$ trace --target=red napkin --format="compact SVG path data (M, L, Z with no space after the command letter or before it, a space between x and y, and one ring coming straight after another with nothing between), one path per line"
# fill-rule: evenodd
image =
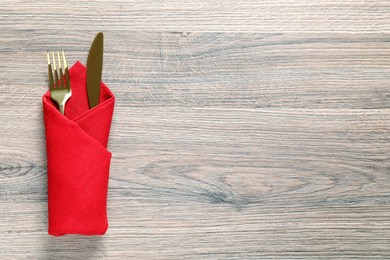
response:
M60 113L55 103L51 100L49 91L42 97L46 137L48 180L48 234L58 236L68 234L103 235L106 231L108 226L106 205L111 152L107 150L107 146L115 99L113 94L105 84L101 82L101 92L99 105L89 110L86 86L86 69L80 62L76 62L69 71L72 94L65 107L65 116Z

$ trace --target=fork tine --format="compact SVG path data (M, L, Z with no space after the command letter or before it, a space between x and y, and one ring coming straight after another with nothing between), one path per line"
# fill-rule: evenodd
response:
M48 65L51 65L50 59L50 55L48 51L47 53L47 57Z
M58 87L58 82L59 80L57 71L56 62L54 54L54 52L52 52L52 58L53 62L54 74L55 82L54 87L58 88L59 86Z
M62 68L60 55L58 50L57 52L58 63L59 73L59 77L60 79L59 84L62 89L64 86L64 80Z
M62 49L62 54L64 66L64 69L68 68L66 59L64 51Z
M50 59L50 55L48 51L47 53L48 69L49 84L49 88L50 90L54 89L53 75Z
M63 61L64 65L65 79L65 84L67 88L70 88L70 81L69 76L68 67L64 51L62 50Z

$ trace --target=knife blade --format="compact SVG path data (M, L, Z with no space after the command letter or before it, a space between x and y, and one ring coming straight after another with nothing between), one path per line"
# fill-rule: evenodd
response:
M103 41L104 39L102 31L96 35L94 40L91 45L88 56L87 61L87 91L90 108L92 108L98 105L100 97L100 85L102 76L103 54Z

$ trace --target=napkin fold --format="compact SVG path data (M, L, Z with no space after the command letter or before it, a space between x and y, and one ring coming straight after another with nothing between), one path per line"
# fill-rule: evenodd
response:
M111 152L107 150L107 146L115 99L114 95L102 81L100 100L99 104L93 108L89 108L86 86L86 67L77 61L69 70L72 94L65 107L65 116L60 113L55 103L51 100L49 91L42 96L46 139L46 143L48 178L48 234L58 236L68 234L103 235L108 228L107 211L107 195Z

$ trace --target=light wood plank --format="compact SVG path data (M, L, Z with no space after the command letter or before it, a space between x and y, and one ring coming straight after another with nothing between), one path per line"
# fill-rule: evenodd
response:
M106 48L103 79L114 91L121 94L116 106L157 107L173 106L196 107L208 107L329 109L333 108L372 109L389 107L390 90L388 86L390 79L390 50L389 34L268 34L246 33L190 33L118 32L108 31L106 35ZM93 31L84 36L78 32L72 32L64 36L58 35L55 40L45 36L47 32L43 30L37 30L30 32L5 32L4 47L13 50L0 52L0 75L4 80L0 83L3 102L13 103L17 100L35 100L46 90L45 51L60 49L67 43L68 60L71 64L79 60L85 64ZM24 51L9 48L16 45ZM17 76L20 70L24 71L23 75ZM26 82L24 77L29 77L30 81Z
M2 0L0 16L0 26L6 30L22 29L26 30L45 29L57 30L61 27L66 26L72 30L101 30L105 31L120 30L155 31L216 32L313 32L340 33L363 32L389 32L390 28L390 3L386 0L377 0L373 1L365 0L302 0L298 1L290 0L259 1L247 0L181 1L177 0L161 1L148 0L138 1L134 0L128 1L113 0L107 1L58 1L42 2L19 0Z

